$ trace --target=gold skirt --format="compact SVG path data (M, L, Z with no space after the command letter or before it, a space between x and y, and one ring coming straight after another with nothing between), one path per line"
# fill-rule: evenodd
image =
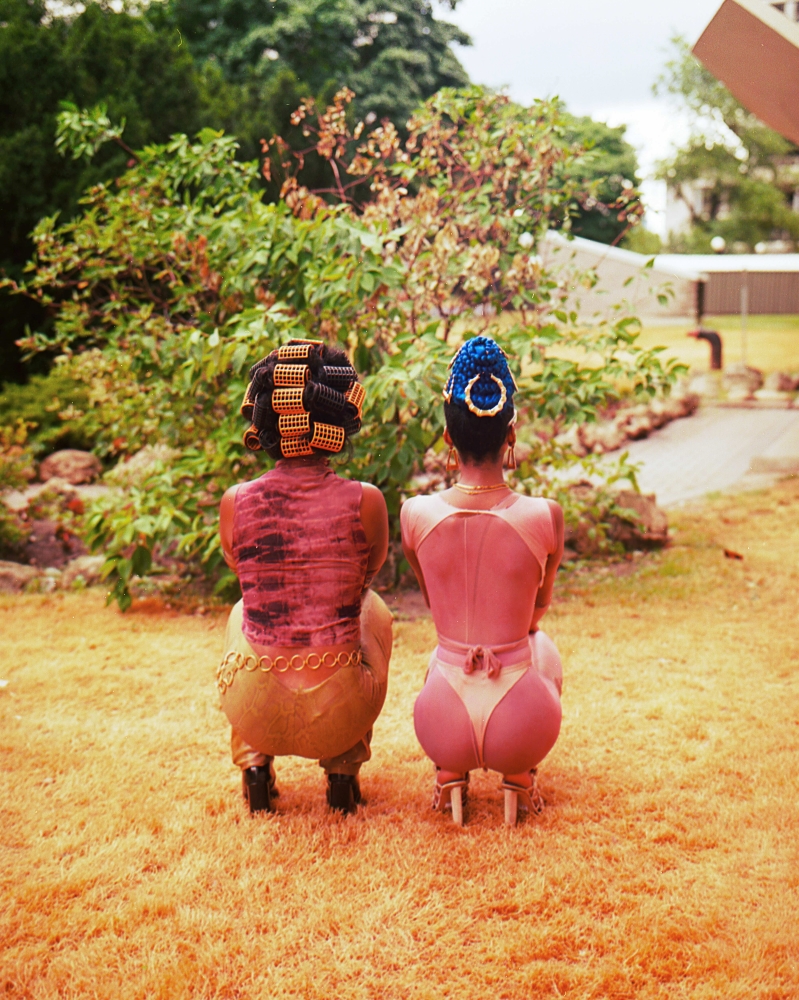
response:
M382 599L371 590L364 595L360 618L362 654L313 687L295 689L287 687L276 670L236 670L230 683L220 685L221 707L236 732L254 749L269 756L295 755L313 759L335 757L350 749L369 732L378 716L385 700L392 643L392 616ZM231 610L225 638L225 656L216 676L220 679L236 653L259 660L242 632L242 601Z

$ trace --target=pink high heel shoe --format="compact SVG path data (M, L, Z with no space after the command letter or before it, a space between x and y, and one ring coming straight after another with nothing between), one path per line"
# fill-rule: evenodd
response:
M537 768L530 769L531 785L525 786L503 779L501 787L504 793L504 801L505 823L509 826L516 826L519 809L534 815L540 815L543 811L545 803L537 786Z
M468 772L462 777L442 783L439 782L438 775L441 769L437 767L432 807L434 810L443 812L451 808L453 821L457 826L463 826L463 813L468 790L469 778Z

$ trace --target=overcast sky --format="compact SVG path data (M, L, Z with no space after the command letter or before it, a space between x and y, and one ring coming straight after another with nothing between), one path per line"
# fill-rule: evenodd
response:
M442 7L438 16L455 22L472 36L473 46L456 50L472 81L506 89L510 96L522 103L530 103L536 98L559 94L573 113L590 115L611 125L628 124L628 139L637 147L644 174L650 173L656 161L668 154L672 144L684 138L685 126L668 100L653 98L651 88L669 54L669 39L676 33L686 36L693 45L720 5L722 0L461 0L454 14ZM658 184L644 185L649 208L647 223L654 230L661 230L664 193Z

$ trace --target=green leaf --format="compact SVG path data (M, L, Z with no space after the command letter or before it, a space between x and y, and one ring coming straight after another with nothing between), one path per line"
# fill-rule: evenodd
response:
M133 574L141 577L146 575L150 569L152 564L152 554L149 548L139 545L134 552L131 561L131 568Z

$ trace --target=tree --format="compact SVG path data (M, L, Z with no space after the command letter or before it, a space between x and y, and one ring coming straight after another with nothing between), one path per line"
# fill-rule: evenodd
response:
M18 277L33 248L29 236L39 219L58 211L64 219L75 215L81 193L90 185L120 175L129 159L119 145L106 145L93 159L64 160L53 147L56 116L63 100L88 109L103 104L113 122L125 121L125 141L135 148L166 141L173 132L193 135L203 127L221 128L237 137L240 157L249 161L258 155L260 140L289 130L290 115L304 97L320 93L324 102L347 79L357 87L372 114L404 123L415 105L443 85L466 83L466 76L449 47L450 41L469 42L455 27L434 19L427 0L395 0L383 5L359 0L170 0L170 4L152 3L140 16L132 11L115 12L105 1L89 4L83 13L71 18L50 17L43 0L0 0L0 243L0 271ZM0 295L0 380L26 377L15 342L27 326L40 327L45 318L36 303ZM279 59L263 56L268 46L279 46Z
M236 126L237 93L212 67L201 73L177 34L155 30L149 21L125 12L117 13L102 4L90 4L83 13L71 20L49 17L43 0L0 0L0 218L0 270L17 276L33 247L28 235L40 219L57 211L67 219L77 211L80 195L88 186L124 172L129 156L117 145L107 145L92 159L66 160L54 148L56 118L63 100L88 108L103 102L114 122L124 121L126 140L135 148L164 141L174 132L194 132L204 125L219 127ZM26 324L37 326L43 321L39 309L1 295L0 300L0 380L23 375L14 341L22 335ZM251 142L250 156L256 152L257 134ZM253 125L262 135L267 122Z
M534 250L547 228L567 226L582 197L580 150L564 139L561 108L548 101L524 110L502 96L471 88L437 93L412 118L405 143L390 123L368 132L347 123L348 90L320 113L308 102L294 114L296 126L341 182L337 205L300 184L295 173L303 158L287 141L271 143L283 172L282 199L266 204L256 164L237 163L235 141L207 130L193 143L183 136L146 148L116 183L97 185L86 194L84 214L65 225L47 218L37 227L29 280L17 290L42 302L54 315L53 329L28 337L27 350L60 354L59 366L86 387L97 450L112 459L157 442L177 449L173 462L154 466L141 483L102 501L90 515L90 539L105 552L113 596L126 606L132 576L146 572L154 554L176 552L211 574L223 571L215 510L225 486L259 464L242 446L239 410L248 365L290 337L321 337L346 347L365 376L367 404L347 469L383 488L395 526L401 497L433 448L442 448L442 396L453 339L489 332L508 351L519 385L518 402L535 426L530 458L519 469L522 490L564 494L557 472L576 463L564 428L596 417L598 409L629 391L647 397L673 381L674 370L654 352L638 348L636 320L619 312L593 325L568 312L569 289L546 272ZM85 115L86 135L67 129L75 149L95 137L98 124ZM590 465L586 468L602 477L625 476L630 468ZM362 204L354 195L358 184L369 187L375 198Z
M594 190L587 194L572 225L573 234L603 243L616 244L630 228L627 218L619 219L619 211L614 211L612 207L619 199L623 199L640 186L636 150L625 140L626 126L611 127L588 117L574 117L566 115L565 136L567 140L585 148L587 154L580 158L580 183L586 190L594 183Z
M659 175L685 204L689 212L691 229L685 238L673 238L674 248L709 253L711 238L721 235L729 245L738 244L750 251L761 241L799 238L799 215L792 208L794 193L799 187L799 150L748 112L719 81L708 72L691 53L686 39L678 37L673 40L676 51L655 87L655 92L675 96L692 117L692 132L687 144L659 167Z
M453 25L434 17L432 0L223 0L168 0L165 7L150 14L177 26L198 60L216 60L228 79L252 86L273 80L288 72L294 75L303 97L313 95L323 104L343 85L356 92L355 114L371 122L388 118L402 131L414 108L442 87L464 85L469 79L450 47L452 43L471 44L468 36ZM451 9L459 0L444 0Z

